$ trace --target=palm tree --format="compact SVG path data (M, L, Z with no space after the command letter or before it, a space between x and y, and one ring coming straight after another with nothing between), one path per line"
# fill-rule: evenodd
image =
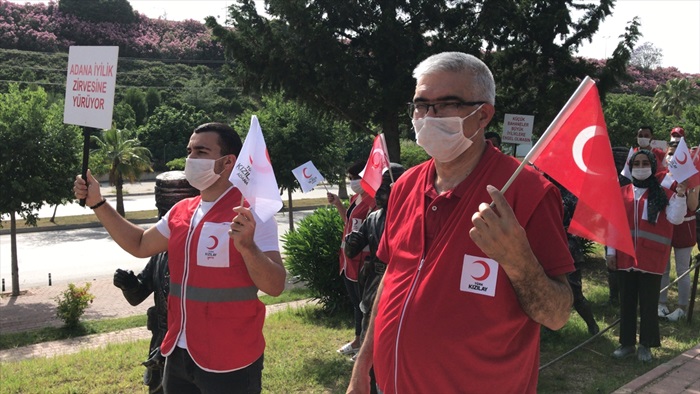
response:
M95 154L109 170L109 184L115 186L117 198L117 211L121 216L125 216L123 197L123 181L126 179L133 183L143 172L152 171L151 164L151 153L147 148L140 146L140 142L137 137L132 138L132 133L127 130L112 129L103 131L101 137L97 136L91 136L91 140L98 147L90 152Z
M677 79L670 80L665 84L657 86L655 95L653 101L653 109L660 112L665 115L672 115L681 121L681 116L685 108L700 102L700 91L694 82L689 79Z

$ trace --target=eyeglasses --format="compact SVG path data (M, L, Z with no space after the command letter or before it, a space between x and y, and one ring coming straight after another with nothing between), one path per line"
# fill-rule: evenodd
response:
M434 115L441 115L447 117L458 115L462 107L480 105L486 103L483 101L473 101L469 102L459 101L446 101L442 102L438 102L430 104L423 102L408 102L408 116L414 119L422 118L427 114L431 107L432 107Z
M679 144L679 142L677 141L673 141L668 143L669 147L677 147Z

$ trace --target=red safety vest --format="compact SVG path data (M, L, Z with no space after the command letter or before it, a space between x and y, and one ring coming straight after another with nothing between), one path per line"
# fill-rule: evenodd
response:
M371 211L375 208L376 204L374 198L365 193L360 201L348 215L344 228L343 235L339 252L339 273L344 274L350 281L357 281L359 270L365 259L370 257L369 246L365 247L364 250L352 258L347 257L344 252L345 237L355 230L359 229L361 225ZM350 207L357 201L358 194L354 194L350 201Z
M265 343L262 331L266 309L257 296L258 290L250 277L246 266L228 233L234 215L233 208L240 205L241 194L237 188L231 188L215 204L194 229L190 230L191 219L201 200L200 196L181 201L170 210L168 223L171 233L168 245L170 277L171 282L168 303L168 330L161 346L162 353L166 356L170 355L178 341L182 328L186 328L188 352L199 367L210 372L227 372L243 368L253 363L263 354Z
M622 187L622 195L630 229L635 247L636 259L618 250L617 255L618 270L635 270L662 275L670 255L672 234L674 225L667 220L664 209L660 212L655 225L641 218L648 198L648 190L644 193L636 204L634 198L634 186L630 184ZM669 190L664 188L669 200L673 193Z

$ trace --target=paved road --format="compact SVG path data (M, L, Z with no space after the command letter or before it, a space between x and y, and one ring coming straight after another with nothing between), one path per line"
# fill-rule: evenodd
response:
M125 212L132 212L156 209L155 204L154 192L155 182L144 182L142 183L125 185L125 190L133 192L124 196ZM55 206L46 205L39 210L39 218L51 218L56 211L56 217L83 215L91 215L92 211L89 208L81 207L76 201L65 205ZM325 197L327 192L324 187L320 186L315 189L305 194L298 191L292 194L292 200L313 199ZM103 184L102 191L111 205L116 207L116 199L113 188ZM334 186L332 192L337 194L337 186ZM1 219L5 220L10 217L4 214ZM282 196L285 201L287 197L286 193Z
M139 272L145 265L148 259L138 259L125 252L113 241L102 227L71 230L24 233L17 235L17 249L20 285L20 289L38 286L48 286L50 273L53 285L92 279L104 276L111 276L116 268L130 269ZM130 212L155 209L154 190L154 182L125 185L131 193L125 196L125 211ZM11 291L11 252L9 235L0 235L0 276L5 282L4 292ZM86 214L92 214L91 210L79 206L76 202L58 207L56 216L68 216ZM285 234L289 228L288 211L276 214L279 236ZM326 191L322 186L306 194L293 193L293 200L325 197ZM39 217L47 220L53 215L54 207L44 207L39 213ZM297 223L312 211L294 211L294 222ZM110 196L110 187L103 186L102 193L106 196ZM114 197L107 197L111 205L116 205ZM144 228L153 225L148 223Z
M138 273L145 265L148 260L136 258L124 251L116 244L102 227L71 230L22 233L17 235L18 261L20 284L20 289L40 285L48 285L48 275L51 274L53 284L58 284L85 279L92 279L106 275L112 275L116 268L130 269ZM9 235L1 235L0 240L0 278L5 279L6 291L11 290L11 256ZM279 236L285 234L289 228L288 212L276 214ZM313 211L294 211L294 223L298 222ZM141 227L148 228L154 224L148 224ZM280 250L282 250L282 245L280 240Z

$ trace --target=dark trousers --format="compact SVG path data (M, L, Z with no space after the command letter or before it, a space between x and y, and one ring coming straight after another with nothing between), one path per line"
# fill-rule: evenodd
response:
M359 287L358 283L350 280L343 273L342 277L351 302L353 307L354 322L355 328L355 336L360 337L362 330L362 324L363 314L360 308L360 302Z
M620 334L619 341L622 346L631 346L636 345L637 309L639 305L640 326L639 335L639 344L649 347L660 347L660 335L657 308L662 275L658 274L645 273L637 271L618 271L620 290Z
M208 372L198 367L191 358L187 350L175 346L173 353L166 358L163 386L165 394L186 394L245 393L260 393L264 356L262 356L251 365L242 369L230 372L222 373Z

